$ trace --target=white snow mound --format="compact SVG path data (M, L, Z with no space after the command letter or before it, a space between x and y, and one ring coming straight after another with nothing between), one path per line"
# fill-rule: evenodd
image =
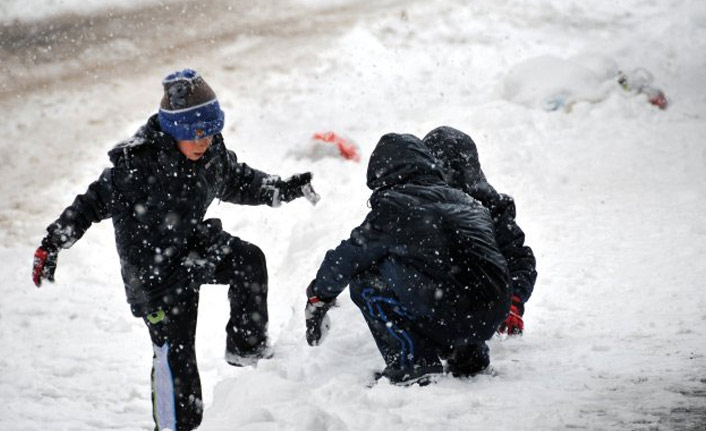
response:
M615 68L615 61L597 56L590 56L574 59L566 59L550 56L541 56L524 61L514 66L508 73L503 82L503 97L508 100L530 108L536 108L551 111L563 109L568 111L576 103L582 101L594 103L600 102L606 98L610 89L614 87Z

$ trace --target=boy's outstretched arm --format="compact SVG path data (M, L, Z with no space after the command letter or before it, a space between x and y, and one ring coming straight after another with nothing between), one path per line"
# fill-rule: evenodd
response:
M225 179L221 199L228 202L246 205L268 205L274 207L280 206L282 202L288 202L301 197L306 197L314 206L320 198L311 185L312 176L310 172L298 174L283 180L278 175L271 175L253 168L244 163L238 163L235 153L227 150L227 163Z
M39 288L43 280L53 282L59 250L63 248L70 248L88 229L94 223L111 216L111 210L114 201L112 179L112 169L105 169L99 178L90 185L85 193L77 196L72 204L64 210L57 220L47 227L47 234L35 252L33 264L32 278L35 285Z
M352 231L350 238L341 242L338 247L327 252L314 280L310 283L306 290L307 300L305 311L306 338L309 345L314 346L320 344L330 325L327 315L328 310L334 305L337 297L357 274L365 271L378 261L388 254L388 247L384 244L377 241L370 234L372 227L370 215L363 224Z

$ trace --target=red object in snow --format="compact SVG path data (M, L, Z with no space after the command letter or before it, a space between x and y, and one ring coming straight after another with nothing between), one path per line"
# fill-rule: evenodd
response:
M642 93L647 95L649 103L663 110L667 108L668 104L668 100L663 91L657 88L652 85L653 77L650 72L643 68L639 68L629 73L618 72L618 83L627 91L639 94Z
M360 156L358 150L358 146L354 143L342 137L331 131L327 132L315 133L312 138L316 140L334 144L338 147L340 154L344 159L351 160L358 162L360 161Z
M653 94L648 94L648 99L651 104L656 106L663 110L667 108L668 104L668 101L664 93L660 90L656 90Z

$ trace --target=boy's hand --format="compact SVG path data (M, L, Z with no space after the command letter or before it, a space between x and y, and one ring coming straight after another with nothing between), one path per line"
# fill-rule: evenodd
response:
M513 296L509 314L505 321L500 326L497 332L501 334L516 335L522 335L524 328L524 323L522 317L524 310L524 306L521 302L520 298L516 296Z
M285 202L289 202L300 197L306 197L314 206L320 200L320 196L315 192L311 184L312 176L311 172L305 172L307 173L296 174L285 180L282 180L279 185L280 193L280 199Z
M58 254L58 248L47 241L45 239L35 252L34 256L32 277L34 284L39 288L43 279L54 283L54 274L56 269Z
M330 318L326 315L328 311L335 303L335 299L327 301L323 300L317 296L313 295L311 289L313 281L307 289L307 294L308 298L305 310L306 336L307 343L311 346L315 346L320 344L322 340L326 335L330 327Z

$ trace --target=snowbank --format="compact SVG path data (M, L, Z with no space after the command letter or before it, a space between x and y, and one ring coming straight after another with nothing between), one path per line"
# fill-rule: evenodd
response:
M582 101L597 103L605 99L609 90L616 87L617 79L617 67L614 61L603 59L597 73L575 61L561 59L556 57L545 56L531 59L514 66L509 72L504 81L504 90L503 95L506 99L529 107L552 111L560 109L570 110L575 103Z

